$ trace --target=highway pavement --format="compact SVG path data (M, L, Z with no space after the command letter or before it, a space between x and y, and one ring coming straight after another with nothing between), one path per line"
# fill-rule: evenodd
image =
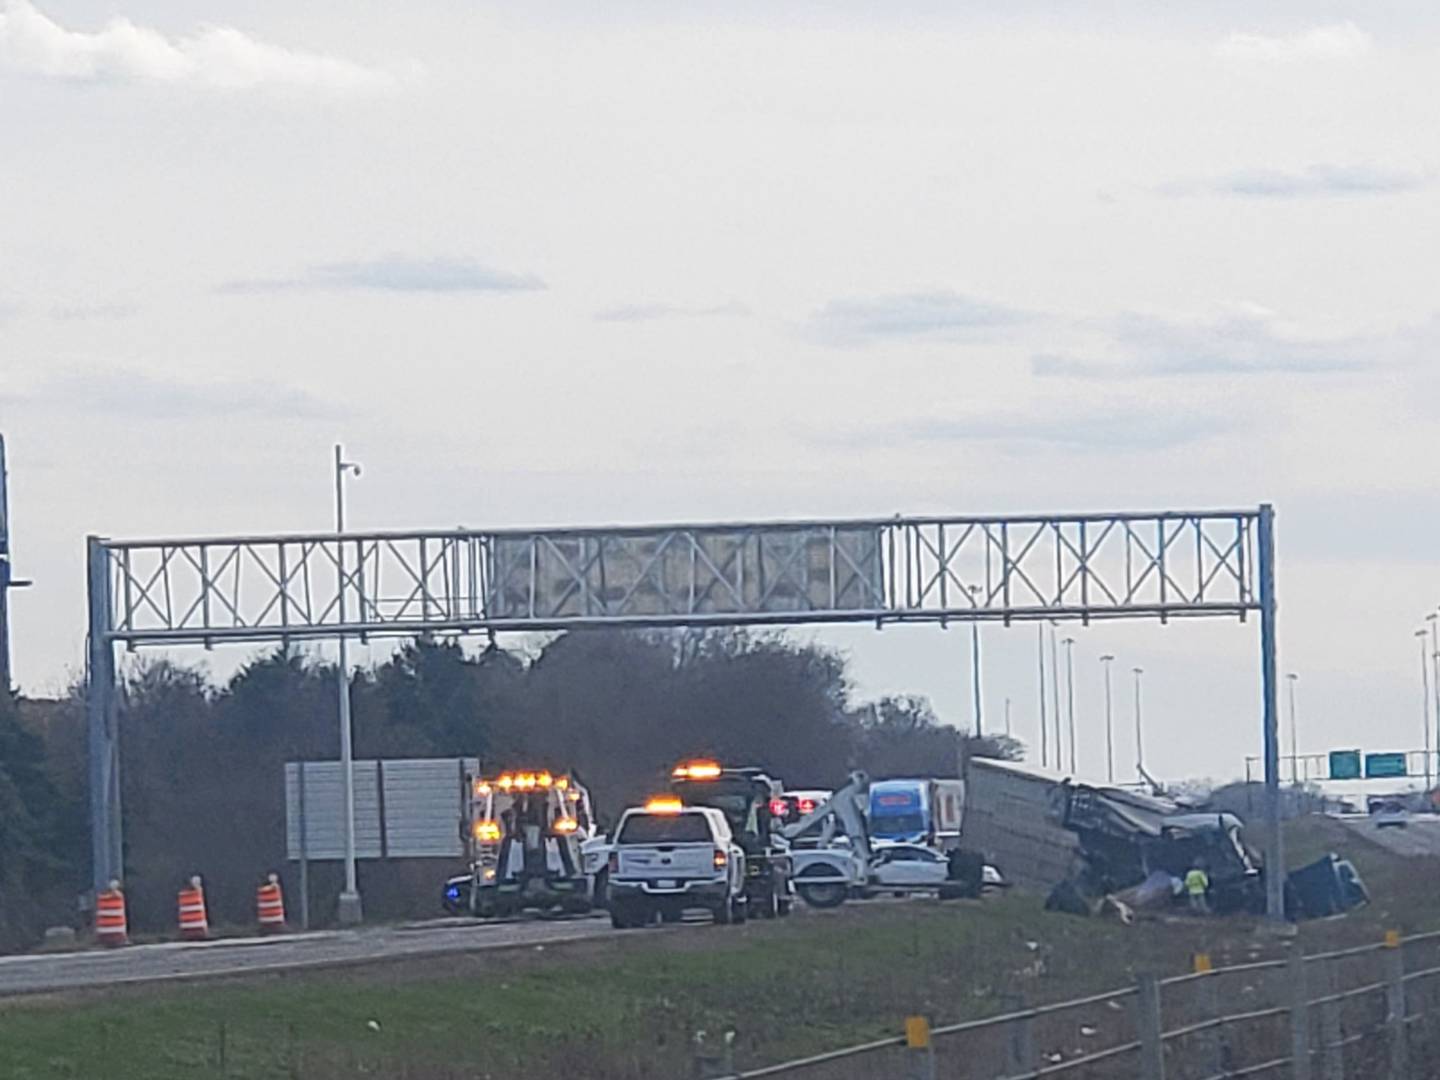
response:
M1398 855L1411 857L1424 856L1440 856L1440 816L1428 815L1413 815L1403 827L1378 827L1372 817L1361 815L1345 815L1337 818L1353 831Z
M124 984L267 972L518 946L537 946L614 935L604 914L575 919L478 922L450 918L403 926L303 933L264 938L219 939L214 941L139 945L119 949L0 957L0 997Z

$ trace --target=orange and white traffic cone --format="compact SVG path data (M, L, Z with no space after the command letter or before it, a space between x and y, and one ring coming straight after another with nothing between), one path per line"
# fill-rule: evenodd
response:
M181 937L188 940L204 940L208 938L208 922L205 900L201 878L197 875L190 879L188 887L181 889L178 894L178 908L179 928Z
M266 881L258 887L256 900L257 914L260 932L264 934L282 933L285 927L285 916L282 890L277 873L270 873Z
M95 912L95 934L98 942L108 947L119 947L128 944L128 930L125 900L118 880L112 880L107 889L97 894Z

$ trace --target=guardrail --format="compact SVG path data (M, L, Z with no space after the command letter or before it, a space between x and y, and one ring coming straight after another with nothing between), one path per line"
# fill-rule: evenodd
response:
M1040 1080L1057 1076L1072 1080L1234 1080L1260 1076L1312 1080L1431 1077L1440 1031L1429 1030L1440 1013L1440 932L1403 937L1391 930L1382 942L1306 956L1294 947L1285 957L1215 967L1207 954L1195 954L1192 973L1165 978L1142 973L1134 986L1056 1003L1010 1008L999 1015L931 1028L922 1017L909 1018L904 1034L754 1069L736 1070L729 1044L696 1046L697 1073L708 1080L757 1080L768 1077L804 1077L808 1080L850 1080L905 1077L914 1080ZM1411 1074L1411 1060L1428 1063Z

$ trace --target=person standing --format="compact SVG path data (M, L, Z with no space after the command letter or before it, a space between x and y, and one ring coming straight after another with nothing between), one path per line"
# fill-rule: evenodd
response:
M1184 880L1185 887L1189 898L1190 911L1195 914L1209 914L1208 900L1209 878L1202 862L1197 862L1187 873Z

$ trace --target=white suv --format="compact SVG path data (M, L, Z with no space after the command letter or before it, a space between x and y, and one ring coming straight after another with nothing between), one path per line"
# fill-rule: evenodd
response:
M608 902L613 926L621 930L649 925L657 915L665 921L679 921L686 909L701 908L710 911L716 923L743 922L748 912L744 895L745 863L743 851L735 842L727 820L721 810L705 807L684 807L677 799L654 799L641 808L626 810L616 830L608 864Z

